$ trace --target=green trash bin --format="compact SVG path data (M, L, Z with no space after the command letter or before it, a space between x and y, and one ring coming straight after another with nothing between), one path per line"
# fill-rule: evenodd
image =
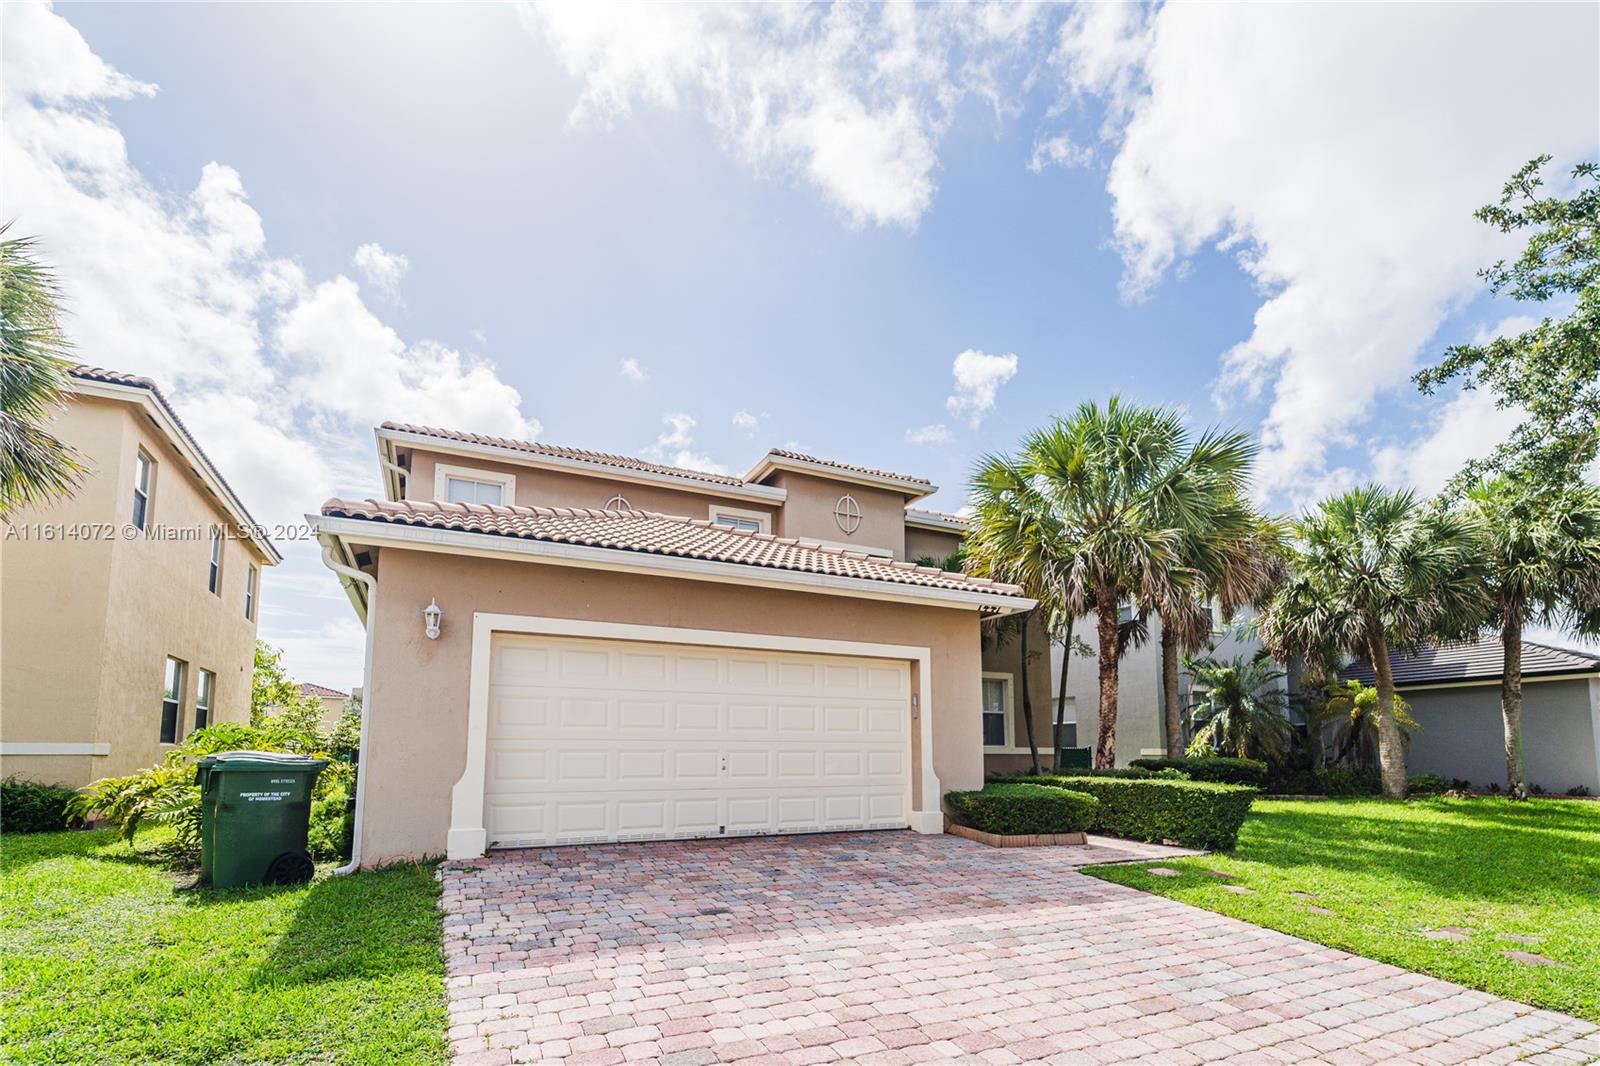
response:
M201 883L220 888L256 883L291 884L310 880L315 868L306 850L312 791L318 774L328 765L327 761L294 754L236 750L203 757L197 764L197 783L201 790Z
M1062 769L1089 769L1092 765L1092 750L1087 747L1064 747L1059 750L1058 767Z

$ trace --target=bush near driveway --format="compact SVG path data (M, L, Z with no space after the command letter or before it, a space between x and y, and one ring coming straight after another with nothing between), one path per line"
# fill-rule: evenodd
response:
M1084 793L1036 784L998 783L989 785L980 791L950 792L945 797L953 818L959 825L999 835L1061 834L1086 831L1093 823L1098 801Z
M1192 780L1251 786L1260 789L1266 780L1269 770L1268 763L1259 760L1233 757L1208 756L1193 758L1141 758L1131 761L1132 766L1155 771L1174 769L1183 773Z
M62 831L81 824L81 819L67 812L67 804L76 794L72 789L61 785L44 783L10 776L0 781L0 833L32 833Z
M1110 835L1151 842L1171 840L1190 847L1218 850L1231 850L1258 791L1242 786L1161 778L1134 779L1098 776L1050 776L1024 779L1028 782L1085 793L1099 800L1092 829Z
M1481 797L1419 799L1403 802L1372 799L1286 800L1263 798L1255 804L1232 854L1161 861L1182 876L1159 878L1137 865L1086 868L1087 873L1377 960L1600 1023L1600 816L1600 804L1553 799L1523 801ZM1558 965L1529 965L1506 953L1515 951L1545 957Z
M108 830L7 837L0 863L0 997L4 1005L0 1062L71 1064L346 1064L443 1066L447 1061L445 993L437 883L429 866L407 865L299 885L174 893L174 886L194 879L153 859L172 830L141 830L135 851Z

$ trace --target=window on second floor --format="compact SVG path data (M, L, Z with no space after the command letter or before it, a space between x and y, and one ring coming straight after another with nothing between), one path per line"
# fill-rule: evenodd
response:
M150 514L150 500L153 478L154 462L142 448L136 452L134 476L134 487L131 524L140 531L146 530Z
M473 503L499 505L503 503L504 486L501 484L460 477L451 476L446 479L446 498L448 502Z
M211 536L210 556L208 568L208 590L214 594L221 596L221 575L223 544L223 534L220 527L212 527Z
M186 663L170 656L166 660L159 738L161 744L173 744L177 742L177 735L180 721L186 669Z
M215 673L201 668L198 677L198 685L195 704L194 730L204 729L210 722L215 684Z
M440 464L435 467L434 488L434 499L443 502L492 505L509 505L515 502L515 475L479 468Z
M255 617L255 605L257 588L258 572L254 564L247 568L244 612L247 619L253 621Z
M760 533L770 532L770 516L762 512L712 505L709 509L709 518L713 524L723 527L747 532Z

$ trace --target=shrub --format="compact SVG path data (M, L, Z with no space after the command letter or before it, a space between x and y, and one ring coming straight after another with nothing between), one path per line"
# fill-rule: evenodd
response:
M1409 793L1419 795L1436 795L1447 791L1451 786L1441 775L1431 772L1409 777L1407 783L1407 789Z
M81 818L67 811L67 805L76 793L66 786L38 782L9 776L0 782L0 833L31 833L61 831L83 824Z
M1567 790L1565 794L1570 797L1586 797L1591 794L1588 786L1579 785Z
M1376 772L1339 766L1303 771L1272 780L1267 787L1268 793L1294 795L1315 795L1337 797L1376 795L1382 790Z
M1252 759L1218 756L1205 756L1179 759L1159 758L1141 758L1132 761L1132 766L1153 771L1176 770L1194 781L1246 785L1259 789L1265 783L1269 769L1267 763Z
M944 797L957 824L982 831L1002 835L1056 834L1086 831L1093 824L1098 803L1096 799L1081 792L1063 787L1048 787L1041 784L1008 782L987 785L982 791L950 792Z
M1258 791L1244 786L1183 780L1048 776L1028 779L1035 783L1087 793L1100 801L1092 828L1111 835L1153 842L1172 840L1187 846L1217 850L1230 850L1235 846L1240 828Z
M326 795L313 799L310 811L307 850L314 861L325 861L339 859L349 854L352 827L349 816L349 794L340 787L328 791Z

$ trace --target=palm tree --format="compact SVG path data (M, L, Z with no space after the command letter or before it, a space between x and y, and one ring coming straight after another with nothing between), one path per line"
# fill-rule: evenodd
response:
M0 227L0 519L7 519L20 508L41 505L72 492L83 471L71 449L42 428L54 409L61 405L61 394L68 387L69 346L58 324L59 289L51 272L35 259L33 238L5 237L9 224Z
M1172 584L1186 573L1179 560L1183 529L1201 524L1196 516L1209 508L1217 484L1240 478L1249 461L1252 447L1243 433L1209 431L1192 445L1177 410L1124 404L1115 396L1103 406L1086 402L1069 418L1059 418L1025 437L1017 456L986 456L972 475L974 514L968 549L973 572L1022 585L1046 609L1077 616L1095 611L1098 644L1099 718L1095 763L1100 769L1114 766L1118 691L1118 658L1128 639L1118 617L1123 603L1149 604L1175 601Z
M1258 626L1265 648L1281 661L1295 655L1320 658L1331 652L1368 659L1376 672L1378 749L1383 794L1394 799L1405 796L1406 778L1403 743L1393 711L1394 682L1388 653L1430 639L1457 639L1474 633L1483 612L1482 571L1472 524L1458 515L1423 511L1413 493L1365 485L1326 500L1296 524L1288 562L1290 576L1259 617Z
M1380 717L1377 713L1378 701L1376 688L1353 678L1341 683L1330 683L1325 686L1323 699L1307 710L1308 727L1314 725L1319 733L1330 721L1339 722L1333 737L1335 763L1351 763L1365 771L1378 766ZM1421 727L1409 713L1409 705L1396 693L1389 704L1404 747Z
M1193 756L1225 749L1244 759L1254 752L1272 760L1280 760L1287 751L1291 724L1287 718L1288 694L1279 684L1288 675L1274 667L1265 656L1238 656L1228 659L1209 657L1185 662L1194 695L1189 717L1195 733L1187 751Z
M1486 567L1487 610L1482 621L1498 630L1503 648L1501 698L1508 792L1512 799L1526 799L1527 785L1522 740L1521 657L1523 628L1529 623L1552 625L1576 621L1579 629L1593 633L1600 625L1600 488L1586 483L1550 491L1530 490L1504 477L1482 480L1463 498L1462 510L1476 525Z

